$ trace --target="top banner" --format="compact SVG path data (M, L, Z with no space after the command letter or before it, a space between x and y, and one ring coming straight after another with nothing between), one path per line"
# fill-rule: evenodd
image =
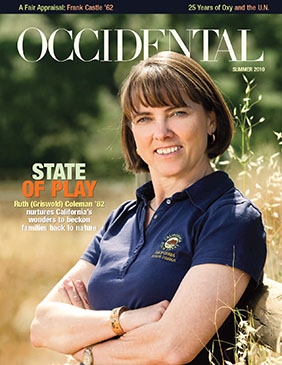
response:
M185 0L174 2L164 2L145 0L141 2L117 1L113 0L105 1L81 1L69 0L65 1L55 0L51 2L45 0L37 2L31 1L26 1L1 2L0 7L0 13L17 13L21 14L44 13L71 13L76 14L80 13L95 14L107 13L112 14L128 14L132 13L147 14L153 13L158 14L170 13L175 14L203 14L207 13L226 14L254 14L252 13L267 14L282 13L282 2L276 0L260 1L227 0L223 2L204 0Z

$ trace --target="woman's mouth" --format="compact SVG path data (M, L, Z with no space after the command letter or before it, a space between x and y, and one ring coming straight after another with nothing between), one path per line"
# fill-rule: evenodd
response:
M160 155L168 155L173 153L176 152L181 149L181 146L173 146L175 147L160 148L156 149L155 152Z

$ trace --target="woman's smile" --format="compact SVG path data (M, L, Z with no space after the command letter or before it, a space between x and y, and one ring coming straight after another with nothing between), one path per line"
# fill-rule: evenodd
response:
M180 146L173 146L171 147L165 147L159 148L155 150L155 153L159 155L167 155L165 156L174 154L183 148Z

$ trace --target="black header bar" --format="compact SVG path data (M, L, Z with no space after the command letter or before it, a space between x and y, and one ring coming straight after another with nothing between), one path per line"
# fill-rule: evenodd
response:
M16 1L2 0L0 6L0 13L35 14L67 13L106 14L161 14L169 13L174 14L239 14L251 14L255 13L260 14L273 14L282 13L282 1L278 0L244 1L240 0L229 0L223 1L209 0L171 0L168 2L158 0L126 1L122 0L91 0L87 1L71 0L36 1L30 0Z

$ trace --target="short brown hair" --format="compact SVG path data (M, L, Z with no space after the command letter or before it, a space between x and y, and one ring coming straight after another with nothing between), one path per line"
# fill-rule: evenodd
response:
M214 111L216 118L216 125L215 138L214 143L207 142L207 154L210 159L214 158L224 153L230 144L233 134L234 127L232 116L224 99L216 85L206 71L194 60L184 55L170 51L158 53L134 66L122 86L120 92L120 96L122 111L121 139L124 158L127 170L134 172L149 171L148 166L140 157L136 151L136 146L131 129L131 120L132 116L139 104L152 107L174 106L179 107L186 106L182 95L187 94L192 101L196 103L201 104L206 111Z

